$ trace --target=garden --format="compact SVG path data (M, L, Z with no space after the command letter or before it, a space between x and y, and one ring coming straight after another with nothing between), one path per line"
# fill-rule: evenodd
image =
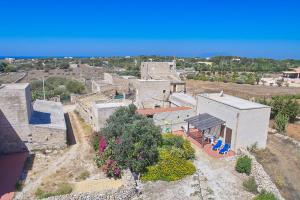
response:
M133 172L141 175L141 179L144 181L155 181L157 180L172 181L178 180L188 175L195 173L196 169L192 162L194 158L194 150L191 146L190 142L181 137L170 134L161 134L160 128L153 124L153 120L141 115L136 114L136 108L133 104L128 106L120 108L113 113L108 119L105 127L99 132L102 134L97 134L93 140L93 145L96 152L95 160L98 165L108 177L117 178L121 178L123 169L129 169Z
M84 84L76 80L72 80L64 78L58 77L51 77L46 80L45 81L44 85L45 91L45 95L46 99L48 99L56 96L60 96L60 100L64 102L64 101L68 101L70 98L70 94L74 93L76 94L80 94L84 92L85 88ZM43 81L39 80L38 80L31 82L32 98L34 100L39 99L43 99L44 94L43 89Z

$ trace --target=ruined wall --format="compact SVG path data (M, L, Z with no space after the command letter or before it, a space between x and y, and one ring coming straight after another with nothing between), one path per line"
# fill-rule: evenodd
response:
M26 144L30 135L29 121L31 114L31 102L30 89L29 84L17 84L19 85L12 84L14 85L5 85L0 88L0 153L7 153L25 151L27 150Z
M162 77L162 78L172 74L176 71L176 62L142 62L141 65L141 79L147 80L150 79L157 79L157 77Z
M68 145L66 144L67 138L66 133L66 129L62 129L50 127L34 125L30 125L31 130L32 140L31 139L32 144L30 144L30 149L32 150L51 149L59 149L64 148Z
M66 128L63 113L62 105L58 103L46 101L36 101L33 107L31 104L31 96L29 84L10 84L6 85L0 89L0 154L5 154L17 152L28 151L37 149L57 148L55 147L63 148L66 144ZM34 109L39 108L38 111Z
M164 107L170 105L167 101L168 98L170 94L170 81L166 80L139 80L137 85L136 94L136 103L138 108L153 108L156 106Z

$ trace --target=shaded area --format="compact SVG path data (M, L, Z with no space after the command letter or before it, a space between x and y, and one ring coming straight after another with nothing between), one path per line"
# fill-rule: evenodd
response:
M300 199L300 153L300 148L295 145L290 141L286 139L282 139L275 136L271 134L268 135L267 148L264 150L258 151L254 153L256 157L258 162L263 166L265 170L270 176L272 180L276 185L285 199L290 200Z
M75 138L72 125L71 125L69 113L65 113L64 116L65 116L65 120L67 128L67 143L68 145L72 145L76 144L76 138Z
M30 123L31 124L50 124L51 122L50 113L41 112L37 111L33 111L31 116Z
M19 126L18 124L14 125L12 125L1 110L0 108L0 157L2 153L3 154L6 154L20 152L27 152L28 150L27 145L26 147L25 141L22 141L18 134L16 130L16 126L19 130L23 128L24 127L17 127Z
M15 186L20 177L24 163L27 157L28 153L29 152L23 152L21 153L16 153L8 155L4 155L0 156L0 194L1 200L5 200L12 199L14 194L15 188Z

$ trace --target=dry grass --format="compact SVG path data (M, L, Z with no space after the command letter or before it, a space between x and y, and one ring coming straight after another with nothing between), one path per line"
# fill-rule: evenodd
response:
M239 84L233 83L213 82L207 81L191 80L187 80L187 91L188 91L193 94L197 94L203 92L220 92L222 89L225 93L243 98L249 99L253 97L257 98L258 97L268 97L280 95L289 95L300 94L300 88L284 87L275 87L256 85Z
M261 163L266 171L270 176L284 197L288 200L300 199L300 167L299 169L300 163L300 148L296 146L289 140L279 138L273 135L269 134L268 137L268 142L266 150L259 150L254 153L259 163Z

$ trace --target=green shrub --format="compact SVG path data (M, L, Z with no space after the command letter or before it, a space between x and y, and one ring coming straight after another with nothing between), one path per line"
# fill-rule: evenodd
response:
M253 193L257 193L257 185L254 177L249 177L248 179L243 182L243 185L246 190Z
M48 197L61 195L68 194L72 192L72 186L70 184L66 183L62 183L58 185L58 189L57 190L53 192L49 192L45 191L40 188L37 189L35 193L35 196L39 199L48 198Z
M23 182L19 180L16 184L15 187L16 190L18 191L22 191L23 187Z
M239 157L237 160L235 168L237 172L242 173L246 173L248 176L251 172L251 158L249 156L245 155L246 156Z
M147 167L147 172L142 175L141 179L144 181L153 181L160 180L169 181L173 181L181 179L186 176L195 173L196 169L192 162L188 161L181 157L180 153L177 153L180 151L173 151L171 152L167 149L161 149L159 152L159 160L157 164L153 166Z
M270 103L272 108L271 111L271 116L272 118L276 117L279 113L281 113L287 116L289 121L292 122L294 122L297 116L300 112L300 107L295 97L291 96L275 96L277 97L273 97Z
M280 132L280 133L284 132L288 123L289 118L288 117L287 115L280 113L278 113L275 118L275 124L276 130Z
M195 157L195 151L193 147L191 145L190 141L186 140L185 139L183 145L184 155L186 159L194 159Z
M274 194L269 192L263 191L261 193L254 198L254 200L277 200L277 199Z
M166 146L174 146L178 148L182 148L184 143L184 139L180 136L175 135L171 133L168 133L163 135L163 139L162 144Z
M78 180L83 180L87 179L90 175L89 171L85 170L84 171L80 173L80 175L75 179Z

